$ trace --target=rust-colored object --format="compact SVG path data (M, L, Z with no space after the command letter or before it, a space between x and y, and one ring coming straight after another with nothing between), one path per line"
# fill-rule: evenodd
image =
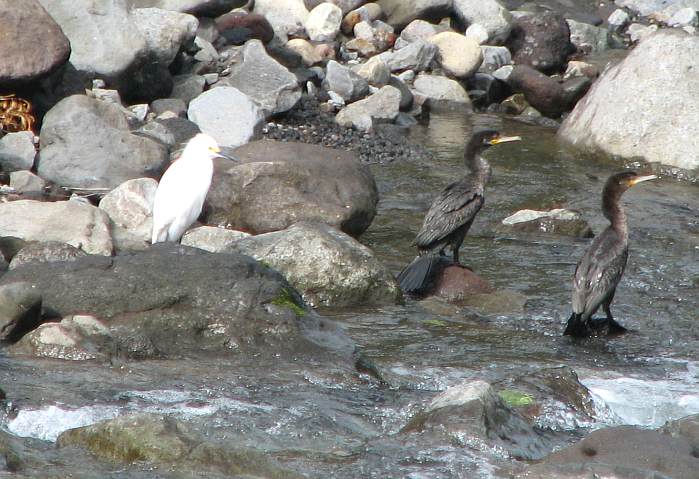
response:
M0 96L0 129L5 132L33 131L34 125L36 120L32 112L32 107L29 101L21 98L17 98L14 93L8 95Z

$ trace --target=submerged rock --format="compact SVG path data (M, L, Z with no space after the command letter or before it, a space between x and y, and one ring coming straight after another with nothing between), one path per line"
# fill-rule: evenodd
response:
M234 351L249 353L289 355L339 358L347 364L353 364L355 346L335 325L307 309L297 292L277 273L248 256L237 254L212 253L173 244L157 244L146 251L111 258L90 256L70 262L28 264L8 272L2 278L1 285L19 281L29 281L43 297L43 307L62 317L78 314L91 314L103 320L118 344L116 350L98 351L105 354L122 354L128 357L145 358L163 355L183 355L187 350Z
M282 230L299 221L311 221L329 224L353 236L359 236L368 228L375 215L378 198L376 183L368 167L361 164L355 154L317 145L264 140L236 149L234 154L242 161L236 162L216 158L214 178L208 197L207 222L226 225L236 229L258 233Z
M592 229L579 212L565 209L556 209L548 211L521 210L503 220L502 224L516 231L528 233L542 233L555 234L583 238L589 238L593 236Z
M650 162L657 162L686 169L699 168L699 122L687 120L699 115L699 72L693 52L699 50L699 38L674 29L657 33L643 41L621 62L604 72L563 123L557 135L565 141L579 148L598 150L625 158L641 157ZM683 112L681 117L676 116L678 111Z
M540 432L531 426L516 412L509 408L495 392L489 384L483 381L468 381L452 387L436 396L424 410L415 416L402 432L421 432L428 431L434 434L443 434L462 444L470 437L480 439L504 448L517 458L528 460L539 459L545 456L551 448L549 440Z
M223 474L229 477L264 477L284 479L302 479L302 476L292 471L284 469L266 455L250 449L232 446L230 442L225 445L218 445L207 441L201 436L191 431L185 423L169 416L141 414L123 416L88 426L68 430L58 437L57 444L59 448L74 446L86 449L99 458L112 462L131 464L136 461L159 465L166 470L173 469L198 475L205 471L214 474Z
M10 236L28 241L55 241L69 244L90 254L111 256L113 250L113 246L109 228L109 218L103 211L91 205L76 201L42 202L30 200L20 200L6 203L0 203L0 236Z
M375 257L370 249L343 233L327 225L322 224L298 223L285 230L249 237L231 244L228 250L248 254L280 271L293 287L294 286L311 305L331 307L366 306L395 304L401 296L398 286L390 273Z

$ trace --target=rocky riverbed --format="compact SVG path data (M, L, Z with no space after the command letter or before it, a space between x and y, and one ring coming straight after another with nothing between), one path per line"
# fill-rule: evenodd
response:
M697 477L699 442L699 322L699 197L697 193L699 142L699 5L688 0L591 2L492 0L22 0L0 0L7 36L0 43L0 180L0 476L45 478L322 477L498 478ZM446 269L435 295L420 302L402 295L393 276L415 256L411 242L435 193L463 174L463 146L473 129L491 127L524 139L486 152L494 170L485 204L461 250L466 268ZM561 335L569 312L570 276L590 237L606 225L598 207L601 187L608 174L630 166L663 174L662 180L626 194L632 255L615 303L616 318L632 331L620 338L573 341ZM177 245L150 245L153 198L163 171L197 132L209 133L236 161L219 157L203 214Z

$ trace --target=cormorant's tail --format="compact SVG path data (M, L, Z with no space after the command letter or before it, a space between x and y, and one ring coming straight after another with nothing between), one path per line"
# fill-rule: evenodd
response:
M575 337L584 337L589 336L590 332L587 322L582 319L582 314L573 312L568 320L564 335L569 335Z
M453 263L453 261L442 255L427 254L418 256L398 274L397 279L403 292L407 294L418 295L428 294L433 287L441 271L447 266Z

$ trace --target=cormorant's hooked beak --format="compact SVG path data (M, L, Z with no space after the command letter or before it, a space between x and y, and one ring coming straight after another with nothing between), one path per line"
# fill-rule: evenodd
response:
M507 137L500 136L489 141L491 145L495 145L503 143L516 141L520 141L523 139L519 136L515 136Z
M629 181L630 186L633 186L639 183L650 180L651 180L659 178L655 175L648 175L646 176L641 176L634 178Z

